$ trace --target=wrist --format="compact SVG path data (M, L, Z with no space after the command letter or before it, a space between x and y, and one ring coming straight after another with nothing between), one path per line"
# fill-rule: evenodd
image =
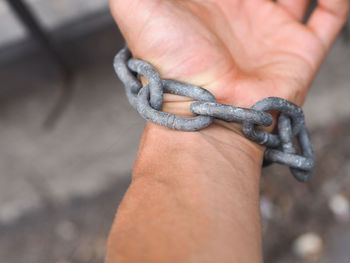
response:
M261 229L259 217L259 182L261 169L262 151L241 136L215 124L199 132L185 132L167 129L163 127L148 123L141 140L139 152L133 173L132 183L119 209L109 242L112 253L124 255L135 249L152 252L141 255L143 262L154 262L156 257L160 263L175 257L174 262L187 262L189 258L197 262L229 262L233 261L242 262L260 262L261 254ZM131 257L136 256L135 263L140 261L139 254L131 253ZM248 255L242 252L248 248L255 252Z
M144 169L152 170L155 165L157 170L161 162L169 162L172 157L171 161L180 167L186 165L192 164L195 168L192 173L202 173L206 171L198 171L195 169L206 169L211 166L216 166L226 171L234 168L243 172L249 172L249 169L256 170L260 170L262 165L264 147L261 146L247 139L237 132L227 128L218 123L214 123L205 129L195 132L186 132L173 130L160 126L148 122L142 137L138 157L135 164L134 178L144 174ZM211 173L203 173L209 176Z

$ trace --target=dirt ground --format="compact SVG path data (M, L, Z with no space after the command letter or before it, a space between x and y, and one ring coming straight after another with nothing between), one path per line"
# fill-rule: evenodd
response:
M350 243L350 224L348 211L344 211L344 215L335 214L330 207L330 201L336 195L340 195L350 199L350 119L329 125L312 132L312 140L314 144L316 157L316 171L310 182L303 184L294 181L287 169L276 166L266 169L263 174L261 191L263 200L271 201L273 207L271 214L264 222L264 249L266 262L304 262L296 256L293 252L293 243L299 235L309 232L317 233L323 240L323 249L310 261L321 262L350 262L350 252L348 248Z

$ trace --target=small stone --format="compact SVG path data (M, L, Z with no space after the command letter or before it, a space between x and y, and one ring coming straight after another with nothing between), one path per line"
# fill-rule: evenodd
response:
M345 221L349 220L350 216L350 208L349 201L344 195L340 194L333 195L330 199L328 204L330 209L334 215L337 220L341 221Z
M304 234L300 236L294 241L293 248L294 253L301 258L305 260L312 261L318 260L323 250L323 242L321 238L318 234L310 232Z
M274 214L274 204L267 198L262 196L260 200L260 208L261 216L263 220L269 220L273 218Z

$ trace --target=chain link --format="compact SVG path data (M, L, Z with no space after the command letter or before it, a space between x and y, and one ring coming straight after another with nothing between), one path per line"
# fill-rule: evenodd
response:
M241 123L244 135L250 140L267 147L264 156L264 164L277 163L289 166L292 173L298 181L305 182L312 176L314 168L314 156L308 132L306 128L302 109L296 105L281 98L269 97L258 102L249 109L227 105L219 104L210 92L197 86L176 81L161 79L157 71L147 62L133 58L126 45L116 56L114 60L114 67L118 76L125 86L126 94L130 103L145 120L173 129L188 131L196 131L206 128L213 122L214 118L230 122ZM180 117L174 114L162 112L163 98L163 93L169 93L189 97L197 101L191 102L190 111L198 116L189 118ZM278 134L274 134L258 129L258 125L267 127L273 124L273 117L266 111L275 110L280 112L278 120ZM138 76L144 76L148 81L147 85L143 86Z

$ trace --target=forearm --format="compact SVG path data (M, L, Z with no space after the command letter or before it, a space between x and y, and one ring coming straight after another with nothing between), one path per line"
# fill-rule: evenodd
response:
M263 150L241 136L218 125L213 125L200 132L185 132L175 131L149 124L142 137L138 156L134 169L132 183L120 207L110 236L107 259L107 263L120 262L261 262L261 237L259 211L259 183Z

